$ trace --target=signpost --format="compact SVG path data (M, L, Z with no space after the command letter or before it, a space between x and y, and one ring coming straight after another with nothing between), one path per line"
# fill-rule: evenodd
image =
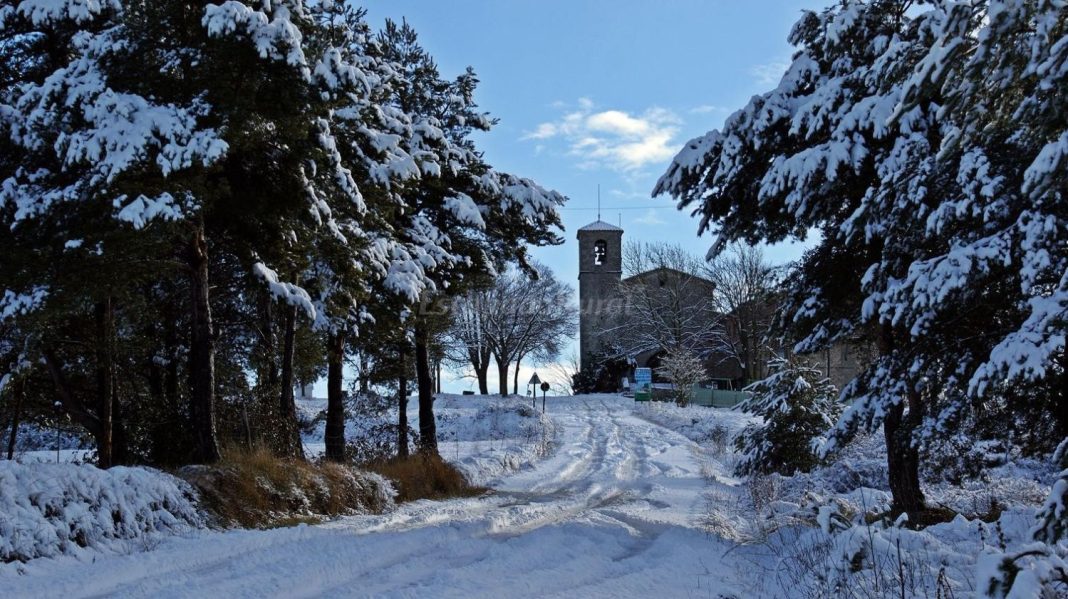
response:
M649 368L635 368L635 391L634 395L635 401L650 401L652 397L652 370Z
M532 398L532 409L536 409L536 393L538 386L543 383L538 376L539 375L535 372L532 376L528 383L528 392L533 387Z
M540 387L543 392L543 397L542 408L543 414L545 411L545 403L547 391L549 390L550 386L548 382L542 382Z

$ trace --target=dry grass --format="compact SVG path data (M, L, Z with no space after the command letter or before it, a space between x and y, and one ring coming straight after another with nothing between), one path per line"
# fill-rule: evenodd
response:
M393 482L398 492L396 500L400 502L421 499L443 499L459 497L470 497L480 495L486 492L485 488L470 485L461 472L436 454L417 453L406 458L397 458L365 464L367 469L378 473Z
M192 466L181 469L177 474L197 488L203 506L216 516L220 524L254 528L276 527L317 521L322 518L361 512L380 512L389 505L388 494L381 480L343 465L326 463L319 465L303 461L277 458L266 449L240 450L231 448L225 451L221 463L211 466Z

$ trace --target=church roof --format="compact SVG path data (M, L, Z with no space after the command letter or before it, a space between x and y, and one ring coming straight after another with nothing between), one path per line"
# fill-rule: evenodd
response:
M656 268L638 273L622 279L622 283L636 283L654 276L664 274L669 274L699 281L715 289L715 284L705 277L695 274L687 273L677 269L665 266Z
M578 229L578 231L612 231L623 232L622 228L616 226L601 220L596 221Z

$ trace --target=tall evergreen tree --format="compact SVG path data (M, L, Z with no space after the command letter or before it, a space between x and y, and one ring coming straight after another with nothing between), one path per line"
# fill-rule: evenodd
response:
M732 241L778 241L819 229L822 237L791 281L781 321L798 340L797 351L814 351L840 340L864 335L880 350L875 361L842 392L851 403L826 447L830 450L858 429L883 425L887 441L889 476L896 510L913 511L924 506L918 478L918 446L940 433L1010 380L1033 386L1062 377L1065 265L1063 175L1054 167L1061 163L1064 122L1050 107L1065 84L1057 42L1063 35L1064 13L1042 2L1007 10L1003 2L905 4L880 0L847 0L821 13L805 13L789 38L800 47L777 89L756 97L719 130L689 142L655 188L702 214L701 230L717 227L717 250ZM1034 115L1039 129L1017 119Z

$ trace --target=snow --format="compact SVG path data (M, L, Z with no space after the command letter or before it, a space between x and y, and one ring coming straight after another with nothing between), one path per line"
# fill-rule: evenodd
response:
M211 37L221 37L239 33L247 36L261 57L284 62L291 66L298 67L306 78L310 78L311 72L302 49L302 35L297 27L291 20L290 10L281 4L274 6L270 15L262 11L255 10L235 0L229 0L218 5L208 4L205 8L202 23ZM269 12L272 4L267 1L264 6Z
M962 517L915 532L904 521L865 523L864 516L888 506L881 434L859 438L841 451L838 462L797 477L736 478L732 469L740 458L729 441L755 419L736 410L639 403L612 394L549 398L545 417L524 398L444 395L436 399L441 454L492 491L475 498L405 503L385 514L348 516L319 525L270 530L202 531L159 537L141 550L92 552L93 558L61 556L0 567L0 583L10 595L22 597L119 595L163 597L352 595L402 597L641 597L658 596L767 597L834 596L829 583L869 590L879 575L893 588L899 560L908 573L913 596L934 596L934 584L958 597L972 597L1007 558L1024 566L1013 588L1015 593L1048 579L1061 556L1028 554L1037 508L1049 490L1050 473L1024 462L993 470L987 481L966 488L929 484L929 500L963 510L992 495L1004 503L996 524ZM396 418L388 409L374 417L350 417L349 435ZM303 418L313 418L326 407L324 400L298 400ZM321 449L321 423L304 439L311 454ZM416 407L409 414L417 427Z
M106 9L118 11L122 9L120 0L24 0L19 2L16 9L17 13L27 19L36 26L44 24L68 19L80 24L90 21Z
M280 281L277 273L261 262L253 264L253 273L267 284L268 289L272 296L300 309L305 313L310 320L315 321L317 314L317 310L308 292L302 288L291 283Z
M16 315L25 314L34 311L44 302L48 295L48 290L43 287L35 287L27 293L20 294L8 289L4 291L3 297L0 297L0 322L11 318Z
M116 216L119 220L131 223L137 229L141 229L157 218L173 221L181 220L184 215L178 201L170 193L164 192L155 198L140 195L131 202L120 209ZM113 202L116 207L122 206L127 201L127 196L122 195Z
M442 431L457 431L442 443L442 456L452 460L457 453L467 469L484 473L494 491L485 496L440 502L418 501L402 505L390 514L345 517L323 525L260 531L202 532L191 538L166 538L152 551L130 555L100 554L92 564L69 558L30 561L17 571L0 569L5 591L19 597L116 595L165 597L357 594L362 596L523 597L611 596L615 597L682 596L734 589L736 574L716 564L727 545L708 536L701 517L705 504L702 449L688 439L633 415L633 401L615 396L552 397L547 400L548 413L557 428L552 453L495 475L468 459L494 454L493 431L519 431L532 418L504 405L527 406L526 400L450 396L439 399Z
M129 540L143 544L166 535L191 531L204 525L194 505L192 488L177 478L152 469L117 467L104 471L89 465L57 464L26 464L4 460L0 465L0 561L22 560L66 554L89 555L92 549L125 549Z
M540 411L540 402L536 409L525 399L442 394L434 401L440 454L460 469L472 484L483 485L506 474L528 467L550 451L557 434L556 422ZM396 436L397 409L393 407L379 411L360 405L349 408L346 423L346 438L350 440L362 438L380 446L393 443ZM307 456L318 456L325 452L325 419L326 399L297 399L297 406L303 420L315 422L314 428L303 437ZM408 419L413 432L418 428L418 402L413 398L409 400Z

